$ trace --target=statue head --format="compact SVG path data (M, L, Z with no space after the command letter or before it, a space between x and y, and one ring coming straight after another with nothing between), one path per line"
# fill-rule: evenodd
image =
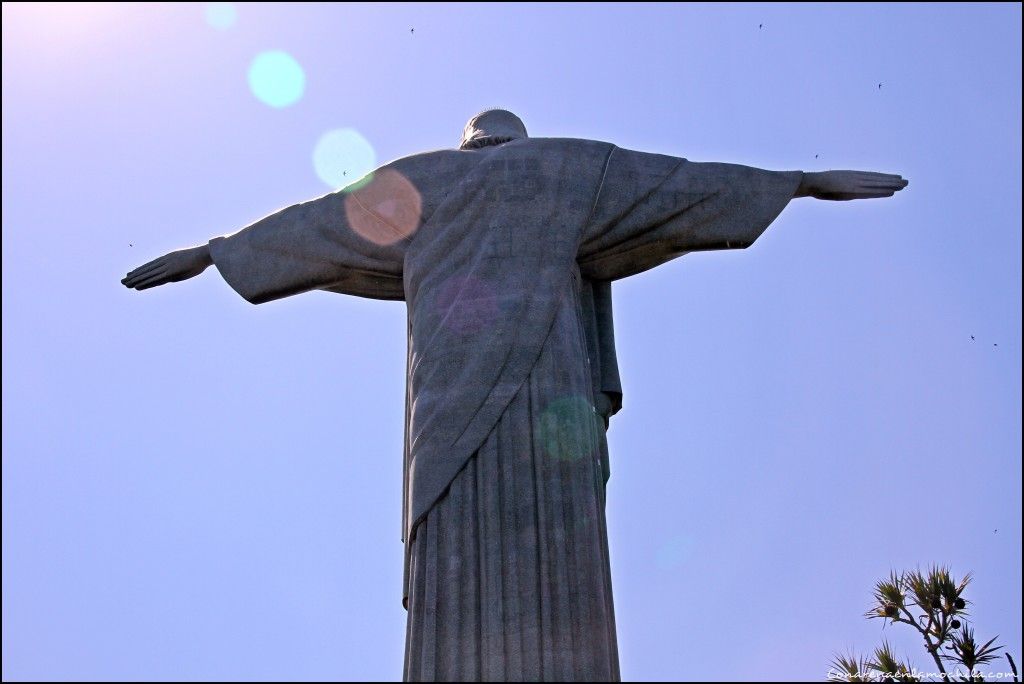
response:
M470 119L465 127L459 149L475 149L492 145L497 145L516 139L528 137L525 126L519 117L509 111L502 109L492 109L483 111Z

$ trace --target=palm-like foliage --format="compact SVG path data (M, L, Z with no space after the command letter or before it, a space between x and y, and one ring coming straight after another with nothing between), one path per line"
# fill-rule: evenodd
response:
M900 661L894 654L888 642L884 642L882 646L874 650L874 660L869 662L869 666L878 672L880 681L901 682L913 682L920 681L920 678L912 674L912 669L906 661Z
M962 681L984 681L977 669L979 665L994 662L1003 646L994 646L995 638L979 645L972 628L966 624L969 602L963 595L972 578L969 573L957 581L948 567L935 565L923 572L919 569L898 574L892 570L888 578L877 582L873 590L874 605L864 614L868 619L881 618L892 624L907 624L914 628L923 639L925 647L938 670L933 676L948 682L958 675ZM899 660L887 642L874 651L873 657L869 659L850 654L834 656L829 679L844 681L921 681L923 676L906 661ZM1013 659L1006 653L1015 682L1019 681ZM948 673L943 663L954 663L955 673Z
M972 577L969 572L964 578L958 582L952 577L948 568L943 566L934 566L926 573L917 570L906 573L904 577L905 585L912 594L914 602L918 607L927 612L937 611L949 614L957 612L965 613L966 601L961 599L961 595L971 581Z
M874 590L875 606L864 615L869 618L882 618L896 620L905 608L905 575L896 575L895 571L891 571L889 580L880 580L876 585Z
M991 645L999 637L995 637L984 644L979 646L971 627L964 625L958 632L950 634L950 645L946 648L951 651L953 655L942 655L944 659L961 664L969 673L973 673L977 666L992 662L999 656L998 650L1004 647Z
M832 659L829 679L833 681L860 682L871 682L875 681L869 661L865 658L856 656L851 653L846 655L838 654Z

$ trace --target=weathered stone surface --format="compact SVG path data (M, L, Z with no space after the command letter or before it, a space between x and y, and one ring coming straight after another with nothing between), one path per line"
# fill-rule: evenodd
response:
M840 200L890 196L907 184L896 175L849 171L819 173L779 172L632 151L589 139L529 138L519 118L497 109L474 117L466 126L460 149L418 154L389 163L350 187L279 211L234 234L158 258L127 275L122 283L140 290L198 275L212 262L238 294L255 304L316 289L407 302L409 320L403 537L406 544L405 603L409 611L405 679L526 679L615 680L619 675L604 512L604 485L609 471L605 428L622 401L614 348L610 284L692 251L749 247L795 196Z

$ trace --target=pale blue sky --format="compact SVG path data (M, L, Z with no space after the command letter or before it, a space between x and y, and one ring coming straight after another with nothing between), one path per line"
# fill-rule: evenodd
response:
M891 570L941 562L977 576L971 597L978 630L1021 653L1021 6L1005 5L366 6L239 4L235 15L206 17L204 5L3 6L3 679L395 679L401 676L405 615L401 607L400 480L405 352L404 305L317 292L253 308L210 270L199 279L138 294L119 285L124 272L164 252L232 232L269 211L328 191L313 165L313 147L328 130L354 128L379 161L456 144L466 118L488 106L519 112L533 135L596 138L629 148L778 169L858 168L903 174L911 186L892 200L855 203L795 201L749 250L690 255L617 284L614 292L625 408L612 422L608 516L622 672L624 679L822 679L835 650L873 648L884 636L925 667L917 639L863 618L873 582ZM305 75L298 100L271 108L250 90L249 65L266 50L287 52Z

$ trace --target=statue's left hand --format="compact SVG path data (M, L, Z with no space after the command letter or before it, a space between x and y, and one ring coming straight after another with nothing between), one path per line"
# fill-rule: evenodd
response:
M805 172L796 196L809 196L825 200L847 200L889 197L906 187L908 182L899 175L874 172L842 170L844 171Z
M611 415L613 411L613 404L610 397L605 392L598 392L595 397L594 404L595 413L602 419L606 430L608 429Z
M142 290L172 282L176 282L197 276L212 264L212 258L206 245L178 250L162 256L139 267L130 272L121 281L126 287Z

